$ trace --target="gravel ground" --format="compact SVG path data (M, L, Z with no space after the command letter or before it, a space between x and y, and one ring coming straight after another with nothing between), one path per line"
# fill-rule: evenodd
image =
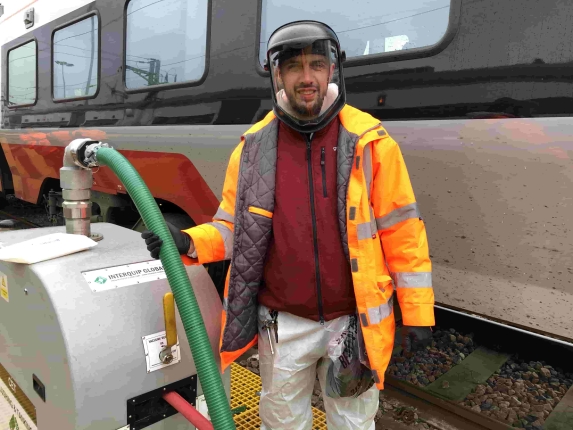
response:
M441 329L437 327L433 334L433 340L430 348L417 352L410 357L400 356L392 357L387 372L388 374L417 386L423 387L428 385L443 374L459 363L476 348L473 338L473 334L464 335L453 329Z
M514 427L529 430L541 430L545 420L573 383L573 373L564 373L561 369L553 367L544 362L526 362L516 358L509 361L482 385L478 386L461 404L466 407L505 422Z

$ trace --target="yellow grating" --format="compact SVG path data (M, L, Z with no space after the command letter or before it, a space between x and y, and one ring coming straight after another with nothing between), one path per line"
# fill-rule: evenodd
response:
M246 405L247 410L233 416L237 430L242 430L259 429L261 424L258 407L259 405L259 397L256 393L261 391L262 387L260 377L236 363L231 363L231 410ZM313 430L327 430L325 413L318 409L313 407Z
M256 393L261 391L262 387L260 377L236 363L231 363L231 410L244 405L248 409L256 408L258 412L259 401L259 397Z

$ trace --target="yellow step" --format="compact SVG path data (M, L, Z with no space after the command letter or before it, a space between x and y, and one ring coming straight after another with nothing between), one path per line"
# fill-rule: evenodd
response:
M259 416L259 397L256 393L261 391L262 387L260 377L236 363L231 363L231 410L243 406L247 408L245 411L235 415L234 420L237 430L242 430L259 429L261 424ZM318 409L313 407L313 430L327 430L325 413Z

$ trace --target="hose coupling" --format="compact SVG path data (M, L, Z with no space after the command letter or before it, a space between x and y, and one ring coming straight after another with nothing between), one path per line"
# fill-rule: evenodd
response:
M84 158L82 164L85 166L90 168L99 166L97 159L97 152L102 148L112 148L108 143L96 142L91 142L86 148L84 154Z
M81 234L96 240L101 240L101 235L91 233L90 223L92 214L91 193L91 188L93 184L93 174L90 167L98 166L96 157L97 149L104 147L111 148L108 144L99 142L88 138L74 139L65 149L62 168L60 170L60 182L63 200L62 206L66 227L66 234Z

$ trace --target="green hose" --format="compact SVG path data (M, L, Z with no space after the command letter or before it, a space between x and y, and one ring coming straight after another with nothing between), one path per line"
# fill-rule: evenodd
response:
M135 204L141 216L147 227L161 238L163 242L160 253L160 257L170 285L184 326L205 398L213 426L217 430L236 429L228 400L225 393L222 381L194 292L178 251L168 228L158 206L142 178L125 157L114 149L102 147L97 150L96 158L99 166L109 166L122 182Z

